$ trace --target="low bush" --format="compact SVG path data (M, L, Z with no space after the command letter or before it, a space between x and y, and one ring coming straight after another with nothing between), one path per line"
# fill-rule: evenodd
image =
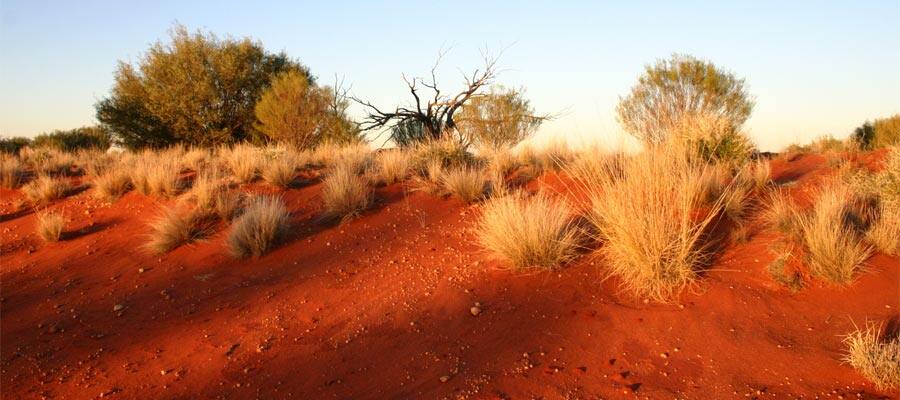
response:
M261 175L264 181L270 185L281 188L287 188L293 183L298 165L298 161L292 153L284 152L268 158L261 167Z
M379 181L386 184L390 184L402 181L406 179L409 173L410 165L410 158L407 152L399 149L393 150L386 150L379 153L375 160L377 171Z
M48 242L55 242L59 240L65 227L65 221L64 217L61 213L49 211L37 213L36 219L37 223L36 232L42 239Z
M323 184L322 195L324 203L325 216L341 218L345 220L354 217L367 208L370 202L370 195L367 182L357 174L357 167L352 163L334 165L324 179Z
M486 181L483 170L472 167L462 167L448 170L444 172L441 181L444 188L453 196L467 204L479 200L484 194L486 186Z
M113 201L119 198L132 188L132 185L128 170L115 168L107 171L100 175L95 177L92 182L94 189L94 196L102 200Z
M484 206L481 219L478 224L478 235L481 245L492 254L515 268L521 269L530 267L553 268L569 261L575 257L579 241L579 231L573 221L573 212L565 202L543 195L527 197L520 194L491 198Z
M4 155L0 155L0 187L8 189L14 189L20 186L24 180L26 171L20 161L15 157L11 157Z
M260 256L271 250L286 233L289 228L289 212L280 197L262 196L250 200L243 214L234 221L232 230L227 239L227 243L232 254L236 257Z
M150 241L144 246L155 254L162 254L184 245L206 237L212 232L213 221L210 215L197 209L184 210L176 207L167 207L162 210L161 214L150 223L151 232L149 236Z
M843 341L847 349L844 360L864 376L875 384L880 390L900 389L900 335L896 332L891 332L892 328L896 330L897 326L891 327L888 323L888 329L867 322L865 329L858 329L846 336Z
M23 186L22 190L28 200L34 205L45 205L55 200L63 198L69 194L73 188L68 180L52 178L46 175L41 175L36 179Z

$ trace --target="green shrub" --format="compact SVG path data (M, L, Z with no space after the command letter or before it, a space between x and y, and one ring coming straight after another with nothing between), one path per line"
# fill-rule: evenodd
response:
M8 138L0 138L0 152L5 153L12 154L16 154L24 147L31 145L31 139L23 137L12 137Z
M31 143L35 147L44 147L56 149L62 151L72 152L83 149L107 150L111 144L111 136L108 130L98 126L90 126L67 130L58 130L36 136Z
M853 139L863 150L869 150L886 147L900 143L900 113L887 118L876 119L874 123L867 121L861 126L855 129L852 135Z

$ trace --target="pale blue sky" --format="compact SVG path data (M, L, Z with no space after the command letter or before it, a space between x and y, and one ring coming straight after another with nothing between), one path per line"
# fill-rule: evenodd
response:
M459 70L470 71L480 65L480 49L506 50L500 62L506 70L497 81L508 86L524 86L538 112L560 113L560 117L541 128L540 137L560 135L575 141L585 139L617 140L621 133L613 111L619 96L626 93L646 64L677 51L705 58L746 78L758 104L746 128L763 149L776 149L791 142L803 142L825 134L844 136L864 120L900 113L900 1L766 1L730 2L698 1L621 2L586 1L582 2L416 1L405 2L337 1L326 2L136 1L76 1L0 0L0 136L31 136L46 130L76 127L94 122L93 104L108 93L117 60L136 60L152 42L165 37L174 22L224 35L253 37L273 51L284 50L311 68L322 81L330 82L336 74L352 84L353 93L386 108L408 99L400 73L425 74L440 49L450 47L440 78L449 89L459 87Z

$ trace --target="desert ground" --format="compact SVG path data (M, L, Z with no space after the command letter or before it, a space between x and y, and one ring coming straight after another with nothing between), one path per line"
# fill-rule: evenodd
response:
M112 201L95 197L90 177L75 166L58 178L69 181L72 191L35 211L21 189L0 189L2 381L5 399L183 398L469 398L473 399L716 398L892 399L898 393L876 386L846 362L845 335L872 322L896 320L900 303L900 259L874 250L847 284L837 285L812 276L801 260L787 262L801 288L775 280L769 267L779 255L774 249L784 236L766 221L766 193L777 189L802 206L812 204L822 183L851 168L877 173L883 169L889 150L852 153L803 152L759 156L769 170L765 191L752 195L739 238L731 221L713 222L711 234L722 234L708 263L685 288L664 302L630 292L617 275L607 273L610 261L599 252L604 243L584 243L571 260L552 268L514 268L479 245L478 227L485 201L466 202L440 191L424 190L416 178L372 185L370 205L350 219L323 218L323 168L297 168L285 189L259 179L229 186L238 193L279 196L287 208L290 228L270 250L258 256L235 257L228 249L229 223L216 221L204 237L163 252L148 251L149 223L165 208L184 203L187 191L175 196L146 195L133 190ZM580 187L567 167L528 173L522 165L507 176L522 192L566 197ZM57 241L43 241L35 230L39 213L63 214L66 224ZM184 167L177 180L188 185L198 174Z

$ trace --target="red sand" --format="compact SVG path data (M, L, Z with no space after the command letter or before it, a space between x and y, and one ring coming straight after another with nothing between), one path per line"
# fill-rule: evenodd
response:
M338 226L320 221L320 184L282 193L293 214L294 232L281 247L259 259L235 260L228 255L222 240L226 227L207 241L179 248L163 256L149 256L142 249L148 218L156 214L162 201L131 193L109 206L82 193L52 205L72 218L67 236L60 243L43 244L34 233L35 216L30 212L12 212L20 193L3 189L0 213L2 316L2 395L6 399L177 398L362 398L474 398L478 399L651 398L889 398L842 361L841 337L866 321L883 321L898 314L900 302L899 260L877 253L855 283L845 289L812 282L794 294L770 279L765 266L775 257L768 249L778 234L755 227L747 244L729 245L699 282L671 305L646 304L620 292L614 279L603 280L603 261L587 256L556 272L515 273L490 260L476 245L472 230L479 208L394 186L377 189L378 204L361 218ZM791 162L773 161L776 181L796 180L790 190L802 197L825 174L824 157L809 155ZM475 317L469 310L477 303L482 311ZM257 184L253 190L277 192Z

